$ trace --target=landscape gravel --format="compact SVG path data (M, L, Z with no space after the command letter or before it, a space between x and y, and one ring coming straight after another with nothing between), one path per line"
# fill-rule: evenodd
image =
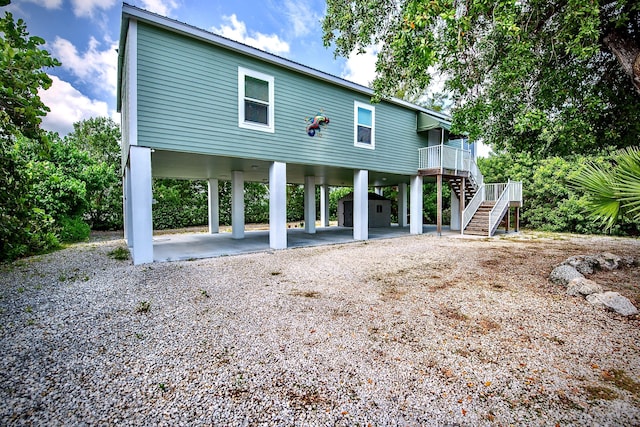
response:
M522 234L493 239L440 238L427 235L189 261L132 266L131 261L117 261L108 254L125 243L119 239L93 241L0 267L0 425L106 425L361 426L640 425L640 321L637 316L625 317L594 307L583 299L567 295L565 287L548 282L550 271L568 256L608 252L623 256L640 257L640 242L636 239ZM620 291L638 304L638 267L619 271L631 284Z

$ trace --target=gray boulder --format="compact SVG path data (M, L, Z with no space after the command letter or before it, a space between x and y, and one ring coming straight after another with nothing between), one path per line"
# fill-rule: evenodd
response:
M595 269L599 267L598 262L595 256L585 255L579 255L570 257L561 264L569 265L573 267L579 272L584 275L588 275L593 273Z
M638 310L630 301L630 300L616 292L607 291L603 293L595 293L587 296L586 298L588 302L597 307L598 307L613 311L624 316L629 316L638 314Z
M581 273L574 267L570 265L563 265L556 266L549 276L550 281L555 284L567 286L572 279L579 278L584 278L584 275Z
M599 268L605 270L609 270L609 271L617 269L622 261L621 257L614 254L608 253L604 253L595 256Z
M603 289L600 285L593 281L585 278L578 277L573 279L568 283L567 288L567 294L573 296L587 296L596 293L602 293Z

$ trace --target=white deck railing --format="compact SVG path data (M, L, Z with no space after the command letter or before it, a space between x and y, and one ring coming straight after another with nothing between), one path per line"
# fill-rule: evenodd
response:
M454 171L455 173L469 171L470 165L472 161L471 152L467 150L463 150L443 145L436 145L419 149L419 169L437 169L441 172L445 169Z
M483 202L485 198L485 187L483 184L478 190L474 196L470 201L463 211L463 221L461 229L461 233L465 229L477 211L480 206Z
M492 236L499 223L503 217L506 210L509 207L510 199L509 199L511 183L510 182L506 184L499 184L503 187L496 186L496 188L502 188L501 192L497 199L495 200L495 204L489 215L489 223L488 236Z

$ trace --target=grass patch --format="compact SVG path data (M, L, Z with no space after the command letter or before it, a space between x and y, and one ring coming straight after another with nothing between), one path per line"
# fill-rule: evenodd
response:
M295 289L290 292L290 295L294 296L298 296L308 298L319 298L321 294L319 292L315 291L303 291Z
M120 261L129 260L129 251L127 248L123 247L118 247L108 253L109 254L107 255L116 260L122 260Z
M603 371L602 376L604 380L612 383L618 388L629 392L636 396L640 396L640 382L638 382L629 377L624 370L618 369L615 369L607 371Z
M146 301L140 301L137 305L135 310L137 314L138 313L148 313L150 310L150 306L151 306L150 302Z
M606 400L608 401L616 399L619 395L617 393L609 388L600 386L585 386L584 390L587 394L587 398L592 401L595 400Z

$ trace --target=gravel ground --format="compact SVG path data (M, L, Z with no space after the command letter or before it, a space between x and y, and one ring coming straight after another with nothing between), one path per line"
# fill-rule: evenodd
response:
M525 234L498 239L468 239L419 236L192 261L137 266L107 256L124 241L103 239L3 266L0 275L0 425L324 425L328 426L507 425L640 425L640 320L602 311L550 284L546 278L553 267L571 255L605 252L640 257L640 241L632 239ZM639 302L640 268L621 270L601 284Z

